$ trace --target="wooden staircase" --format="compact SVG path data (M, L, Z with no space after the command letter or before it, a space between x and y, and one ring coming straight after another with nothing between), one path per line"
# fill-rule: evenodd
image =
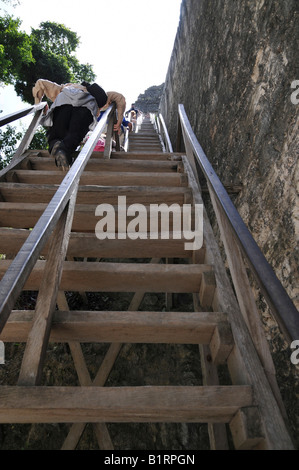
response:
M44 377L33 385L28 378L28 368L24 359L16 385L0 384L0 423L71 423L61 449L75 449L86 424L92 423L100 449L113 449L115 445L109 433L109 423L207 423L211 449L292 449L293 445L286 426L279 396L269 381L243 320L205 210L204 215L204 241L202 247L193 251L185 249L186 239L173 236L163 239L146 237L134 239L125 236L100 240L95 233L95 227L100 218L95 215L97 206L105 203L114 208L118 227L119 197L126 197L126 205L141 204L148 209L152 204L202 205L200 189L185 154L163 152L160 138L149 119L145 119L138 131L130 136L128 152L112 152L110 160L94 151L81 177L70 236L49 337L51 343L65 343L69 346L81 386L49 385ZM56 168L52 157L45 151L27 151L26 158L15 168L7 173L0 183L0 225L1 253L7 255L0 262L1 279L65 176ZM191 385L169 383L105 386L123 345L128 343L198 345L201 363L202 385ZM83 297L89 293L131 293L129 307L124 310L70 310L67 292L77 292ZM34 310L13 310L0 335L3 344L35 342ZM109 347L96 375L91 379L82 351L84 343L106 343ZM24 287L25 291L39 291L50 243L45 246ZM160 311L145 311L140 308L144 295L150 293L165 296L165 308ZM193 308L185 311L176 308L174 295L187 294ZM219 366L227 368L229 376L226 384L218 377ZM41 346L45 353L47 343Z

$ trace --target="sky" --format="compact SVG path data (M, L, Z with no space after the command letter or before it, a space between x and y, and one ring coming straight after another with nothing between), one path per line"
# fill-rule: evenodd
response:
M80 44L76 52L76 56L81 63L90 63L96 76L95 81L107 91L116 91L123 94L126 98L128 108L148 87L161 85L165 80L177 30L179 24L181 0L132 0L128 2L121 0L89 0L85 2L74 2L74 0L19 0L19 4L14 8L4 7L10 14L21 19L22 23L20 29L30 34L32 28L38 28L42 21L51 21L63 24L72 31L76 32L80 39ZM2 116L27 106L16 97L12 86L0 88L0 107L3 111ZM0 7L4 6L0 0Z

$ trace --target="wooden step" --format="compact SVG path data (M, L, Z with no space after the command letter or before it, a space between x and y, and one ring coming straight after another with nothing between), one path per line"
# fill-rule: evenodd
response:
M25 229L34 227L36 223L48 206L44 203L2 202L0 205L0 226L5 227L21 228ZM106 216L104 209L97 215L98 204L76 204L72 227L72 231L81 232L94 232L99 221ZM137 227L135 231L142 231L149 232L151 228L151 220L157 221L158 227L160 231L162 218L168 223L168 229L170 232L176 230L174 223L174 219L178 220L181 228L182 222L182 215L179 211L177 215L173 215L167 205L163 216L163 203L161 212L155 212L150 208L154 206L142 206L146 211L146 215L142 218L142 222L147 226L141 228L136 221ZM135 211L133 215L127 215L127 211L130 206L115 206L109 205L114 214L113 223L110 227L106 227L108 232L126 232L130 222L136 219L137 215ZM190 230L194 229L194 209L190 210L191 217ZM125 217L125 221L120 229L118 221L120 212ZM99 227L99 231L105 228ZM175 206L180 209L179 205Z
M187 179L186 175L178 173L159 174L155 173L124 172L120 173L110 172L109 171L96 173L85 171L82 176L80 182L81 185L111 185L118 186L121 181L123 186L164 186L168 187L173 186L187 186ZM60 171L41 171L19 170L9 171L6 177L6 182L17 182L31 184L60 184L66 175L67 173Z
M208 265L186 265L138 263L121 263L66 261L63 265L63 271L60 286L60 290L78 292L82 291L89 292L153 292L157 293L161 292L180 293L198 293L200 289L202 274L212 270L212 266ZM25 290L39 290L40 285L45 264L44 260L38 260L23 289ZM0 278L1 280L11 263L10 260L0 260Z
M103 172L107 171L112 172L175 172L183 172L183 166L182 162L173 161L139 160L129 160L125 161L120 159L108 160L103 160L91 158L86 166L86 171L99 172ZM20 168L23 169L29 169L42 171L53 170L58 170L52 157L47 158L29 157L23 161Z
M188 387L178 386L98 387L68 387L1 386L0 391L0 423L62 423L69 422L73 423L86 422L95 423L106 422L163 422L188 422L199 423L229 422L240 408L252 406L253 400L251 386L242 385L238 386L186 386Z
M171 233L169 240L165 239L152 240L142 239L132 240L128 238L123 240L110 240L112 239L99 240L94 233L83 233L71 232L67 255L69 257L94 258L170 258L188 258L192 257L192 251L186 250L184 245L186 241L184 238L180 239L174 239ZM0 232L1 248L2 254L7 254L13 256L19 251L26 240L30 232L29 230L19 229L0 228ZM48 246L50 242L48 242L40 254L46 256L48 252ZM203 260L204 247L197 251Z
M228 325L226 315L222 313L202 312L185 312L107 311L56 311L54 315L50 337L50 341L57 343L66 343L70 341L78 341L82 343L94 342L99 343L115 343L186 344L210 344L218 324L222 323ZM26 342L31 326L35 311L13 311L5 327L0 335L0 340L7 342Z
M110 160L117 159L123 159L130 160L132 159L137 160L135 159L142 160L163 160L161 161L170 160L181 161L182 159L182 155L184 154L178 153L156 152L143 151L142 153L127 151L129 152L112 152Z
M189 187L155 187L154 190L149 187L135 186L124 186L80 185L78 191L77 204L100 204L105 203L114 205L118 204L118 196L126 196L127 204L139 203L141 204L162 203L171 204L176 203L181 204L186 203L191 203L192 199L191 197L192 193ZM0 201L5 202L48 203L58 189L59 185L41 184L11 183L0 183Z

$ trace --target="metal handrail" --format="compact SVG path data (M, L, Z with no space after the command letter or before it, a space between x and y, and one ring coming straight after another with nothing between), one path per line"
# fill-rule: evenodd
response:
M250 267L254 275L255 279L269 306L272 313L285 336L286 340L290 342L299 339L299 313L292 301L275 274L272 268L259 248L218 177L199 143L192 129L183 105L181 103L178 108L179 116L179 124L178 142L180 142L182 129L184 138L191 147L196 160L209 184L208 185L218 202L231 228L235 239Z
M162 146L163 152L173 153L173 150L171 142L164 119L161 113L157 112L159 113L150 113L150 118L153 125L159 137Z
M23 109L4 116L0 118L0 127L15 121L30 114L40 110L43 109L46 104L47 103L43 102L36 105L33 105Z
M35 264L44 246L50 237L61 215L69 202L72 195L79 185L80 178L97 142L108 121L114 120L115 108L115 103L105 111L90 137L85 144L72 166L68 172L42 215L30 233L27 239L14 259L7 270L0 283L0 332L1 332L19 295Z
M166 150L166 151L171 153L173 152L173 148L171 142L164 119L161 113L160 112L157 116L158 119L161 125L162 131L160 129L160 133L164 143Z

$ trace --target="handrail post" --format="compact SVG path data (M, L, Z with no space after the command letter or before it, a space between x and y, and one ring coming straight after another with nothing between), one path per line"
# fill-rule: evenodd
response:
M180 153L181 152L183 151L182 146L182 145L184 142L182 138L182 128L180 116L178 116L177 129L176 146L176 152Z
M110 159L111 154L112 150L112 143L114 131L114 126L116 117L115 112L116 114L115 108L115 104L114 102L113 107L114 111L113 112L110 116L108 123L106 135L106 139L104 153L104 159Z
M42 108L37 110L31 122L29 127L26 132L19 146L12 159L12 161L14 161L25 152L28 148L32 140L36 130L40 123L46 102L44 102Z
M166 147L166 151L172 153L173 153L173 149L168 133L164 119L161 113L159 113L158 116L158 121L161 125L162 129L162 131L160 130L161 137L163 131L164 141L163 138L162 138L164 146ZM159 127L160 129L160 126Z
M116 144L116 151L120 151L120 142L119 135L118 131L114 131L115 140ZM117 122L117 110L115 110L114 113L114 124L118 123Z

